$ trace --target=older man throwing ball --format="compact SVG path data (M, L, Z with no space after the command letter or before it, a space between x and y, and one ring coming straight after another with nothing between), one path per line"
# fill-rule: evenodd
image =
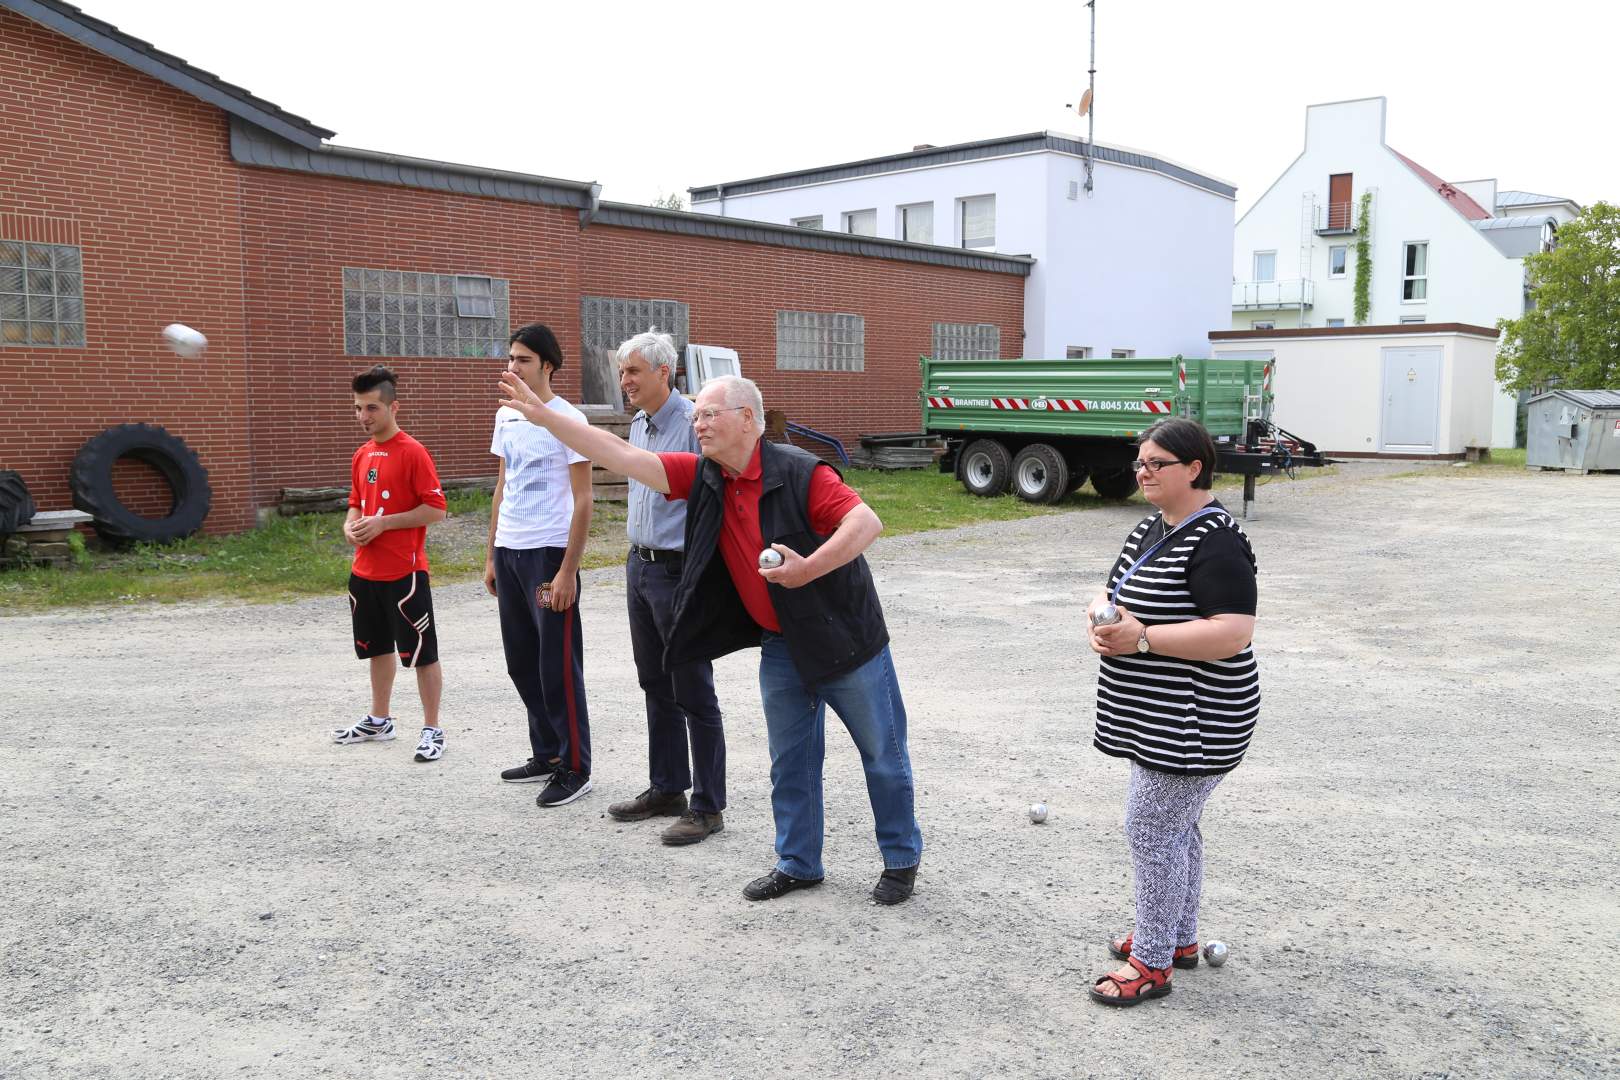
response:
M709 380L696 398L692 419L702 454L645 451L578 420L547 410L520 380L503 374L502 389L508 404L576 451L671 498L688 500L683 564L666 651L666 668L760 646L760 681L770 757L777 864L742 890L749 900L771 900L822 882L824 711L831 704L860 749L884 869L871 894L879 904L894 905L911 897L923 843L914 812L914 786L907 747L905 712L888 645L888 634L864 551L882 530L881 521L832 468L801 449L763 441L763 400L755 383L735 376ZM762 550L780 554L780 566L767 567Z

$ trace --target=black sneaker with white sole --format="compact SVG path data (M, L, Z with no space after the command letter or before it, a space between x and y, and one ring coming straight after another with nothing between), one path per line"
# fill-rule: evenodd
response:
M578 774L558 765L547 786L536 799L538 806L550 808L568 804L588 793L593 786L589 777Z
M424 726L414 756L415 762L430 762L438 760L442 756L444 749L444 739L443 732L438 728Z
M502 781L510 783L524 783L545 782L550 780L557 767L557 763L538 762L532 758L523 764L502 771L500 775Z

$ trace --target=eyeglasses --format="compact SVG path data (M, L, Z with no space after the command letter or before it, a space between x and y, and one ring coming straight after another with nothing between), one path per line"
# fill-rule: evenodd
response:
M1132 462L1130 467L1133 474L1148 470L1155 474L1159 473L1164 468L1171 465L1187 463L1176 459L1139 459Z
M724 412L737 411L748 406L737 406L739 407L717 408L712 407L694 411L689 420L694 427L701 423L712 424L718 415Z

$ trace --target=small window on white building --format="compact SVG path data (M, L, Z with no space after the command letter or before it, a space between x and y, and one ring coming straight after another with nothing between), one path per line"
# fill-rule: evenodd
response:
M1327 328L1342 328L1345 324L1344 318L1328 318L1325 323Z
M1404 244L1403 267L1403 302L1426 301L1427 267L1427 242L1409 242Z
M1426 321L1425 316L1400 316L1400 323L1405 324L1420 324Z
M1328 248L1329 278L1341 278L1347 275L1347 245L1335 245Z
M1275 329L1275 324L1274 320L1254 320L1252 323L1252 329L1257 330L1271 330Z
M1557 226L1553 220L1547 220L1541 228L1540 252L1545 253L1552 251L1556 245Z
M1092 349L1088 346L1068 346L1066 349L1066 359L1089 359L1092 355Z
M961 247L970 249L991 250L995 249L995 195L962 198L958 203Z
M1256 251L1253 256L1254 278L1255 282L1271 282L1275 280L1276 262L1276 251Z
M1136 354L1134 349L1113 349L1110 354L1111 358L1115 359L1134 358Z
M794 227L806 229L816 229L818 230L823 228L823 217L820 215L809 216L791 219L791 223Z
M874 208L844 213L843 218L844 232L854 235L867 236L876 236L876 210Z
M922 203L897 207L897 223L896 234L899 239L914 243L933 244L933 203Z

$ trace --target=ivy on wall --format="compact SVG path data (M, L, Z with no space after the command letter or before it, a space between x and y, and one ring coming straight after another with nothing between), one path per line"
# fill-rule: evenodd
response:
M1370 307L1370 280L1372 268L1370 254L1370 215L1371 193L1367 191L1360 196L1356 224L1357 237L1356 244L1356 277L1354 287L1353 313L1355 324L1362 325L1366 323Z

